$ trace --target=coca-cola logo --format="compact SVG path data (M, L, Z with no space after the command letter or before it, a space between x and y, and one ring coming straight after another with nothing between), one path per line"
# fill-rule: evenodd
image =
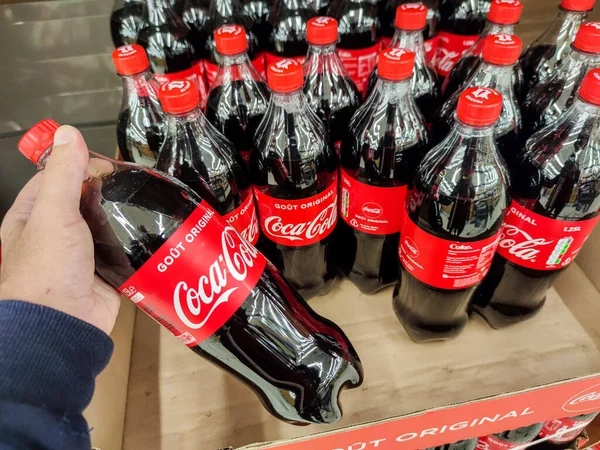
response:
M225 25L221 27L217 30L217 35L221 35L225 34L236 35L236 36L242 33L242 27L238 25L232 24L228 24L230 25Z
M297 241L310 240L318 236L323 236L327 235L330 229L335 225L337 217L336 200L324 209L310 221L294 223L285 223L281 216L273 215L265 220L264 225L267 233L274 237L292 241Z
M228 226L223 229L221 237L221 248L222 252L213 262L206 273L201 274L197 280L183 280L177 283L173 293L173 305L179 319L190 329L201 329L208 321L220 305L228 302L231 296L239 287L228 287L229 278L232 278L238 282L243 282L248 274L248 269L253 267L258 255L258 251L241 238L232 226Z
M562 409L567 412L571 413L580 413L591 412L600 410L600 384L596 384L573 396L563 405Z
M436 54L436 65L439 70L446 72L450 72L452 68L460 56L460 53L455 51L449 50L439 47Z
M243 238L250 243L253 243L257 237L259 232L259 227L258 220L255 208L252 208L252 216L248 225L245 229L240 232Z
M411 255L415 258L419 256L419 249L416 243L413 239L409 237L405 237L403 243L404 241L404 247L409 251Z
M534 262L536 261L536 256L542 251L538 248L553 244L554 240L547 240L543 238L534 238L524 231L513 225L505 224L503 228L499 244L499 248L507 249L510 254L522 260Z
M363 205L361 209L363 213L364 214L368 217L374 219L380 217L383 213L383 209L379 204L372 202L368 202L364 204Z
M456 250L471 250L472 248L471 246L462 244L451 244L450 247L451 249Z

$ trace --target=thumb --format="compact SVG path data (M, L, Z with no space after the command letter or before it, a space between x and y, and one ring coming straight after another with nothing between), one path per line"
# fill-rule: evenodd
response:
M37 211L48 217L55 219L61 217L71 218L79 215L79 205L81 194L81 186L85 176L89 156L87 146L82 136L78 130L69 126L62 126L56 132L54 138L54 145L43 174L35 207Z

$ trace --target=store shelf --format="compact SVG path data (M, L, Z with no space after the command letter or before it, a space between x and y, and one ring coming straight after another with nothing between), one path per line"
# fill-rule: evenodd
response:
M365 370L365 382L361 388L343 392L341 397L345 415L338 425L326 427L296 427L282 423L269 415L249 388L194 354L142 313L138 313L133 338L123 440L123 449L161 450L175 448L179 450L216 449L225 447L274 448L324 450L370 448L423 448L559 417L600 409L600 400L575 401L576 407L563 407L592 385L600 384L600 323L600 295L583 270L575 264L559 278L540 314L530 321L500 331L490 329L480 317L474 315L463 334L453 341L420 345L411 342L394 316L391 306L391 288L373 296L364 296L349 282L341 281L330 295L312 300L310 305L321 314L337 322L347 333L362 359ZM285 446L285 442L255 445L251 444L305 437L315 433L325 433L324 437L314 436L312 441ZM354 443L386 438L375 447L353 447ZM90 420L93 439L103 425ZM476 425L449 427L462 421L472 424L477 419ZM423 430L432 428L439 430L421 435ZM112 379L110 368L104 379ZM128 342L116 342L127 349ZM394 440L404 434L403 443ZM101 388L95 396L103 396ZM369 425L366 433L362 424Z

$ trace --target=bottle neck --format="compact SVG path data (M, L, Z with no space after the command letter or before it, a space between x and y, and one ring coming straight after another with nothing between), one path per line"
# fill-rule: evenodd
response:
M346 76L347 73L336 49L336 43L325 45L309 45L307 57L304 67L305 76L317 73L331 73L339 75Z
M168 0L147 0L146 8L148 16L148 22L152 25L159 26L165 23L171 19L175 14Z
M515 24L500 24L490 21L486 21L484 29L482 33L481 38L494 34L502 34L515 35Z
M457 118L455 132L462 138L483 138L487 137L492 138L494 137L494 130L495 124L487 126L476 127L467 124Z
M425 56L425 52L423 30L405 30L396 28L390 47L400 47L412 51L415 55L415 60L424 60Z
M540 44L554 44L564 42L572 42L576 33L587 16L587 12L577 12L565 10L559 7L559 11L556 17L549 27L536 42Z
M366 103L372 104L377 103L377 104L386 103L398 103L398 102L410 99L411 91L411 78L399 81L392 81L379 77L372 93L367 100Z
M251 62L247 52L243 52L238 54L233 55L229 55L219 54L219 67L228 67L245 64L251 65Z
M122 75L123 85L124 99L130 104L140 97L149 97L147 96L157 97L159 85L149 69L140 73L132 75Z
M271 97L271 101L274 107L274 110L282 110L288 113L293 113L302 112L304 108L308 107L305 97L304 97L302 88L289 93L274 92L273 90Z
M466 87L471 87L482 86L498 90L505 96L508 91L513 92L513 85L512 78L514 69L514 65L498 65L482 60L482 61L478 68L471 78L467 83Z

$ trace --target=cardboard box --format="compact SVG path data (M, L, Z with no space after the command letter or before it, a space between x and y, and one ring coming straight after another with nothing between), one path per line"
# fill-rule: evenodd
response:
M192 352L141 312L134 314L134 307L124 301L118 324L113 335L117 351L108 369L100 376L94 401L87 412L94 445L103 450L212 450L231 447L237 449L335 450L408 449L424 448L557 418L600 410L600 305L599 228L586 245L576 262L562 274L549 294L546 305L534 319L503 330L492 330L477 314L472 317L465 331L454 341L416 345L408 337L392 312L390 288L374 296L363 296L349 281L340 281L330 295L312 300L310 304L319 313L335 321L345 330L363 360L366 381L360 388L341 392L344 420L333 426L297 427L283 423L268 414L250 389Z

